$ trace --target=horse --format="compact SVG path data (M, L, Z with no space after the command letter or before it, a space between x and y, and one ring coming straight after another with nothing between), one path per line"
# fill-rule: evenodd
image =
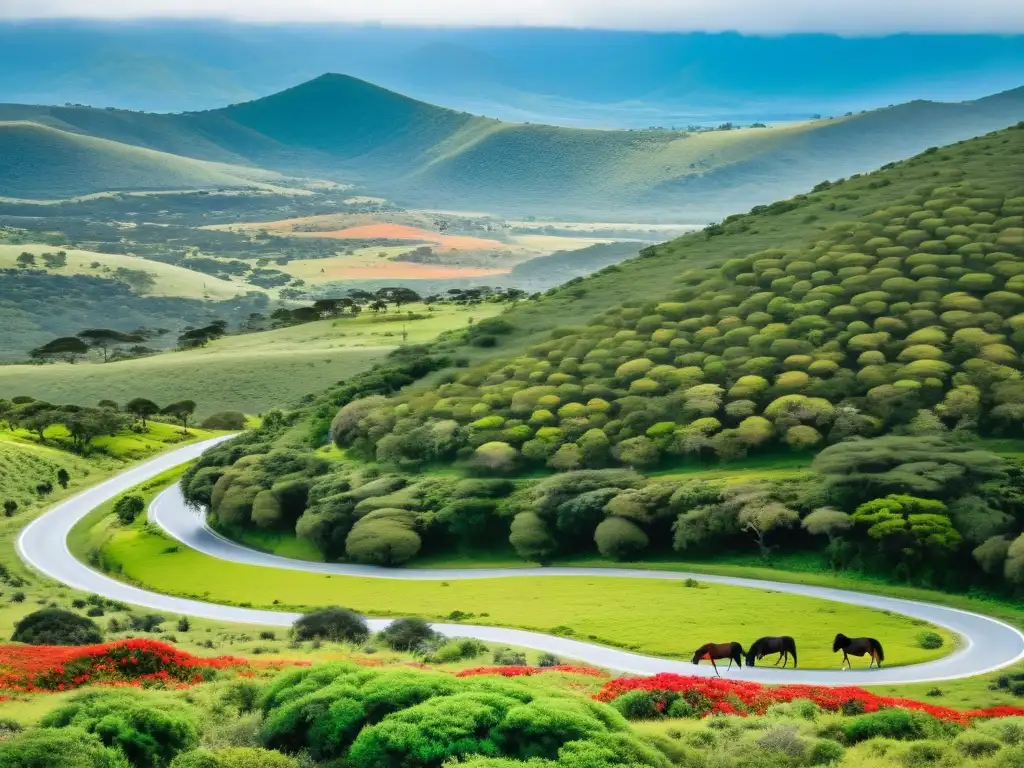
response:
M797 665L797 653L794 639L789 636L779 636L777 637L762 637L753 643L746 655L746 666L755 667L755 660L759 660L770 654L779 654L779 658L776 662L775 666L782 662L785 669L791 654L796 669Z
M873 665L880 668L880 664L884 659L884 651L878 639L868 637L856 638L850 638L840 633L835 636L833 647L833 653L843 650L843 661L848 667L852 667L847 655L851 654L860 657L868 654L871 659L869 668Z
M714 661L728 658L730 662L727 671L731 669L733 662L742 667L743 647L737 642L730 643L708 643L697 649L692 659L693 665L698 665L701 660L710 660L717 676L721 676Z

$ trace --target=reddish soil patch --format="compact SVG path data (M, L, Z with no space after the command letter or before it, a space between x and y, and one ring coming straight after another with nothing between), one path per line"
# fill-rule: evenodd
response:
M432 243L447 248L458 250L509 249L509 245L495 240L465 236L451 236L406 225L382 223L322 232L291 232L293 236L344 239L375 239L404 240L421 243Z
M369 280L390 279L429 279L474 278L508 274L510 269L475 267L465 267L390 261L381 259L379 264L367 264L338 267L327 271L326 276L333 279Z

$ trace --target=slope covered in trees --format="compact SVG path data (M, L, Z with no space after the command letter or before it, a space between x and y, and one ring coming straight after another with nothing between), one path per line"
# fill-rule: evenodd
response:
M405 348L391 361L332 390L310 405L208 454L186 475L186 495L210 506L214 523L227 530L250 527L292 532L311 541L325 557L397 566L426 552L458 547L488 547L505 538L522 557L543 562L593 551L626 561L673 549L686 557L739 549L770 558L776 550L820 552L832 567L876 570L954 589L978 583L1010 591L1024 585L1024 473L1018 463L989 452L980 437L1019 438L1024 387L1021 376L1024 242L1024 126L923 155L878 172L735 217L520 305L425 349ZM744 457L763 464L792 453L806 455L807 473L774 477L751 472L739 483L688 479L687 471ZM327 429L347 461L331 463L309 450L322 444ZM569 318L577 325L551 328Z

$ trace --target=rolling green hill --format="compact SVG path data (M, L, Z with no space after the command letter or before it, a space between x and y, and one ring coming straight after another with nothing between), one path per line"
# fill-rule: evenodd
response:
M506 538L522 558L541 562L594 551L613 559L748 552L753 544L768 559L776 548L825 568L867 570L955 590L978 586L1011 592L1024 582L1024 519L1015 500L1024 485L1019 459L1024 393L1024 125L921 154L878 171L740 214L551 291L420 351L414 367L422 380L393 394L413 365L406 361L349 379L292 417L306 428L252 435L238 445L213 451L186 477L189 496L208 505L223 528L270 529L307 540L325 557L399 565L424 551L487 548ZM701 469L731 462L750 470L732 478L704 476ZM329 423L335 449L317 454Z
M964 139L1024 120L1024 88L962 104L916 102L856 115L777 127L693 133L667 130L586 130L501 122L430 105L346 76L326 75L277 94L214 111L176 115L160 115L79 107L39 107L0 104L0 120L27 121L141 147L221 163L247 164L287 173L358 181L401 202L432 207L557 212L576 215L613 214L703 221L805 189L821 180L865 171L934 146ZM100 178L80 183L98 191L116 180ZM52 177L38 164L40 188ZM49 152L32 150L28 153L44 162Z
M67 197L101 191L122 190L204 189L210 188L266 186L277 174L204 161L62 130L32 122L0 122L0 143L3 159L0 169L0 196L25 199Z

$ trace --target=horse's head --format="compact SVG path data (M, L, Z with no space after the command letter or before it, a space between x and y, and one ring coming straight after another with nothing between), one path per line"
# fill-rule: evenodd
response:
M833 647L833 652L837 652L843 648L847 644L849 640L844 634L840 633L835 636Z
M756 653L757 645L755 642L750 648L746 655L745 663L747 667L754 667L755 665Z
M708 657L707 646L703 646L694 653L692 660L692 663L695 665L699 664L699 661L703 659Z

